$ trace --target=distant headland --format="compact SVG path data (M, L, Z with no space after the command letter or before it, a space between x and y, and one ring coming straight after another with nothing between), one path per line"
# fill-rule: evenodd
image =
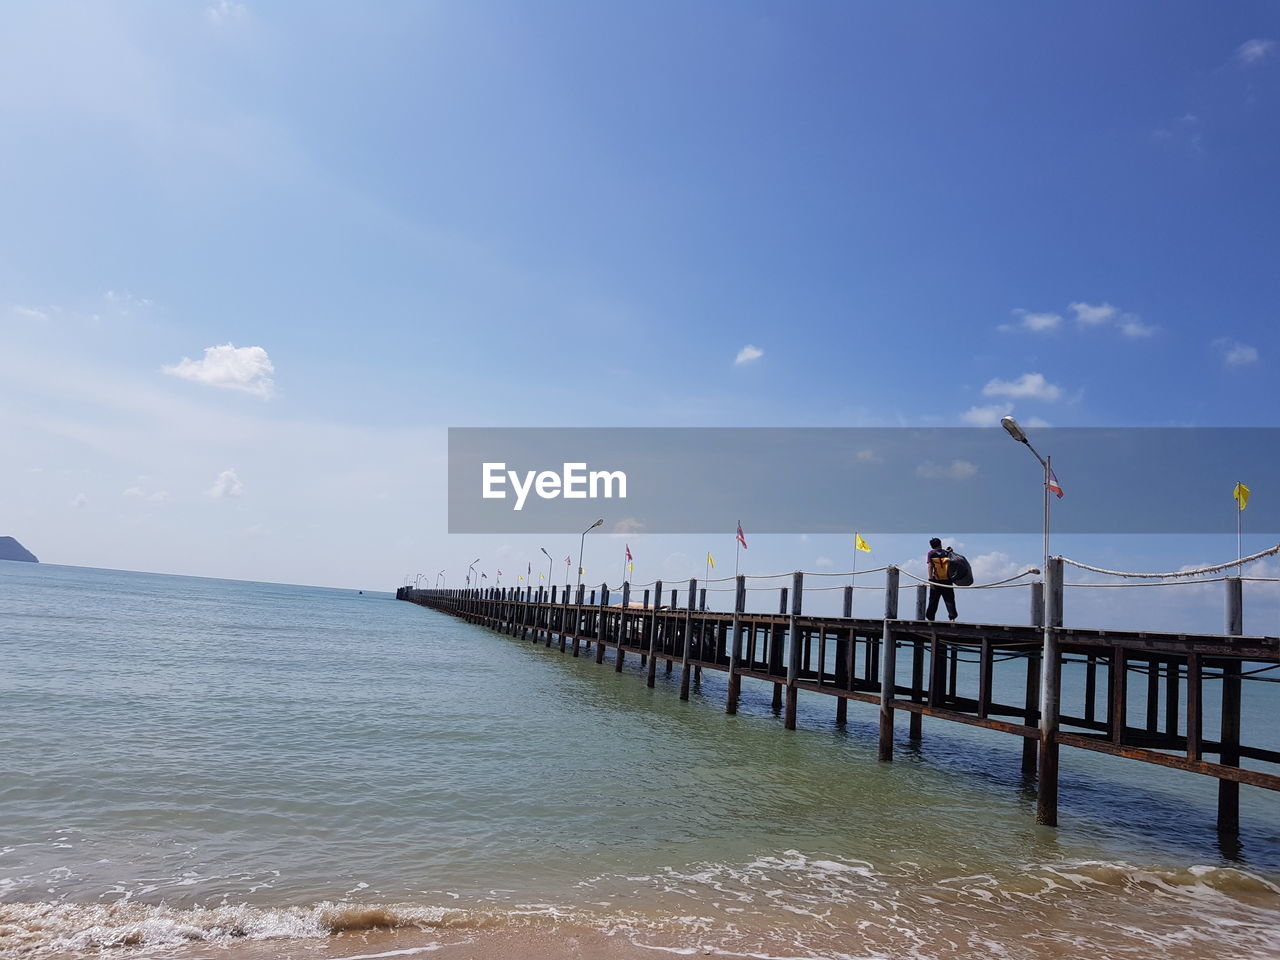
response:
M38 558L24 547L13 537L3 536L0 540L0 560L20 561L33 563L38 562Z

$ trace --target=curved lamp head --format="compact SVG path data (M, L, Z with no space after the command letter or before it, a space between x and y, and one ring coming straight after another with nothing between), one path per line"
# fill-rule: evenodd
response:
M601 526L604 522L603 518L596 520L596 522L592 525L591 529Z
M551 559L550 555L547 552L544 547L540 547L541 552L549 558L547 559Z
M1006 416L1001 418L1001 424L1013 439L1019 442L1028 443L1027 437L1015 419L1011 416Z

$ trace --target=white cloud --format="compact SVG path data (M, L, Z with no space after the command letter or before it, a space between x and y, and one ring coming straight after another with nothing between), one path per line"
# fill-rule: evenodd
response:
M871 449L864 449L856 451L856 459L860 462L878 464L883 462L883 458L875 451Z
M940 465L931 461L927 461L919 465L916 470L917 476L926 479L942 479L959 481L971 478L977 474L978 468L973 464L967 461L957 459L952 461L949 465Z
M1013 409L1013 404L1009 403L972 407L960 416L963 421L973 426L985 427L998 425L1002 417L1011 414Z
M69 503L72 508L79 509L83 507L87 502L87 496L82 492L74 497Z
M1240 45L1236 52L1236 57L1239 63L1247 66L1259 62L1270 54L1276 47L1276 42L1270 39L1262 38L1253 38Z
M1224 362L1229 365L1236 366L1248 365L1257 362L1259 355L1258 350L1254 347L1229 338L1221 338L1214 341L1214 346L1222 353Z
M107 290L102 296L105 300L127 312L132 309L149 307L153 305L151 299L137 297L126 291Z
M1115 318L1119 311L1112 305L1108 303L1093 305L1083 302L1074 302L1068 307L1075 312L1077 323L1088 326L1097 326L1108 322Z
M1031 398L1049 402L1058 400L1063 392L1059 386L1048 383L1045 377L1039 373L1027 373L1013 381L993 379L987 383L982 392L986 396L1001 396L1017 398Z
M644 529L645 524L634 518L625 518L614 524L613 531L614 535L638 534Z
M238 477L234 469L230 468L221 472L212 486L207 492L209 496L215 499L221 499L227 497L236 497L241 496L244 490L243 483Z
M275 371L265 348L258 346L239 348L229 344L207 347L204 358L198 362L185 357L177 365L162 367L164 373L212 386L250 393L266 399L274 392L274 384L269 375Z
M1036 416L1032 416L1023 423L1024 426L1032 428L1047 428L1053 426L1048 421Z
M1020 308L1012 311L1014 315L1020 318L1020 328L1033 332L1044 332L1056 329L1061 325L1061 315L1054 313L1035 313ZM1018 326L1005 324L1000 326L1001 331L1014 331Z
M832 559L826 556L820 556L815 559L814 564L817 569L829 569L834 565Z
M761 358L764 354L763 350L753 345L749 344L741 349L736 356L735 361L736 365L744 364Z
M38 322L42 323L49 321L49 315L44 311L34 308L17 305L12 305L9 310L13 315L23 320Z
M163 502L167 500L169 495L166 491L154 491L149 493L140 486L135 485L125 489L122 493L123 496L150 502Z
M1095 305L1084 302L1070 303L1070 309L1075 313L1077 322L1081 326L1090 326L1095 327L1114 324L1124 336L1135 339L1148 337L1154 334L1156 327L1146 323L1136 314L1123 312L1109 302Z
M218 0L205 9L205 17L210 23L217 24L243 19L247 15L248 11L246 6L233 0Z
M1142 338L1151 336L1155 331L1155 327L1141 321L1137 316L1130 314L1125 314L1119 321L1120 330L1125 336L1133 338Z

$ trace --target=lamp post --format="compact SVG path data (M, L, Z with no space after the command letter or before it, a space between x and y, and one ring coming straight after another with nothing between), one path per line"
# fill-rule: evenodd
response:
M602 525L604 521L602 517L596 521L584 531L580 539L580 547L578 569L577 586L581 586L581 579L583 567L582 563L585 540L585 535L593 529Z
M540 547L540 551L547 557L548 561L547 588L549 591L552 581L552 574L553 560L551 556L544 547Z
M446 571L442 569L437 575L436 580L436 586L438 589L441 585L441 581L445 576Z
M414 582L415 586L415 590L419 588L420 581L424 574L420 572L420 573L416 575Z
M1001 424L1013 439L1025 445L1041 464L1044 470L1043 495L1043 556L1042 577L1047 578L1050 540L1050 498L1052 473L1051 466L1051 457L1042 457L1031 445L1024 431L1012 416L1006 416L1001 419Z
M1026 445L1044 468L1043 513L1044 518L1043 617L1043 635L1041 656L1039 742L1037 806L1037 822L1049 826L1057 826L1058 764L1058 737L1060 704L1060 650L1054 631L1055 621L1062 616L1055 594L1061 589L1060 570L1056 577L1051 576L1049 565L1050 491L1061 493L1051 468L1051 457L1041 457L1014 418L1006 416L1001 419L1002 426L1015 440Z
M476 559L468 568L467 581L469 586L471 582L471 573L473 569L479 562L480 558L476 558ZM478 579L477 582L477 588L478 586Z

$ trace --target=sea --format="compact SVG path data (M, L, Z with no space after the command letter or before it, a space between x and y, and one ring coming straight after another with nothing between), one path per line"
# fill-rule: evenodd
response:
M523 957L980 958L1280 958L1280 796L1244 786L1239 839L1221 840L1214 829L1216 784L1208 778L1063 748L1059 828L1036 826L1034 788L1021 777L1019 740L927 718L919 744L908 742L904 716L893 763L876 761L876 708L851 702L847 725L836 726L833 699L801 695L798 730L785 732L766 685L745 682L740 713L726 716L724 677L705 675L686 703L678 699L679 670L648 689L635 656L621 670L488 630L378 593L0 561L0 956L19 958Z

